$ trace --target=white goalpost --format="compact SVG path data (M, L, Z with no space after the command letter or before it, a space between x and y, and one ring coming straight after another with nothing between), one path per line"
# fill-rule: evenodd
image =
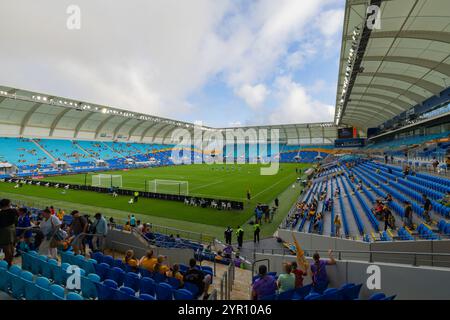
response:
M147 181L147 192L166 194L171 194L189 196L189 181L166 180L156 179L154 180Z
M100 175L93 175L91 185L95 187L103 187L107 188L116 187L121 188L122 186L122 175L121 175L120 175L98 174Z

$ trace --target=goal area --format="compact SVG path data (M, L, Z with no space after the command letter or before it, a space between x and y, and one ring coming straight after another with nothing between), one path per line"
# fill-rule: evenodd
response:
M98 175L93 175L91 185L95 187L99 187L112 188L112 187L121 188L122 186L122 175L116 175L100 174Z
M165 180L156 179L154 180L147 181L146 186L146 191L148 192L166 194L180 195L189 196L189 181Z

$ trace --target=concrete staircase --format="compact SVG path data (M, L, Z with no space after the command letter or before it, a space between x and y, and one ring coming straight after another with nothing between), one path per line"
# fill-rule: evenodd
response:
M43 152L51 159L52 159L53 163L57 159L44 148L35 140L34 139L30 139L31 142L33 143Z

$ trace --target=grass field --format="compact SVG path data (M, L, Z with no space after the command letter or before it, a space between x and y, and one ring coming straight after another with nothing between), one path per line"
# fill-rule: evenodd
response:
M109 195L85 191L68 190L64 195L61 189L27 185L17 190L13 185L5 183L0 184L0 192L1 196L22 197L18 200L35 199L41 199L50 205L61 203L64 209L74 209L81 205L87 212L98 211L118 217L124 218L130 213L134 213L144 221L196 232L208 233L214 236L222 237L224 227L230 225L235 228L239 225L244 225L253 215L254 206L259 202L270 204L278 196L282 205L277 220L281 220L281 215L288 210L300 191L300 186L293 187L298 176L294 168L304 169L307 165L297 164L281 164L278 174L273 176L260 176L260 165L201 165L179 166L139 169L127 171L108 172L108 174L122 175L123 188L130 189L144 190L146 181L157 179L189 181L189 194L201 197L220 198L244 201L244 211L220 211L213 209L186 206L182 203L162 200L140 198L138 203L128 204L129 197L120 197L114 198ZM44 180L65 183L85 184L85 179L89 185L93 177L82 174L49 177ZM277 226L276 221L269 226L262 228L262 235L268 235L274 232ZM250 202L245 199L247 190L251 190L252 198ZM250 230L250 225L243 228ZM250 232L246 232L246 239Z

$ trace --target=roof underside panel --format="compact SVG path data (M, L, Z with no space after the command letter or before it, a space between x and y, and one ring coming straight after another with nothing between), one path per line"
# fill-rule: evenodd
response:
M336 104L336 122L353 125L362 128L377 126L433 96L438 95L450 85L450 0L385 0L381 2L381 28L372 30L364 52L358 51L358 55L362 56L361 69L354 71L354 83L351 89L348 100L344 103L342 117L338 118L339 105L344 86L344 80L350 51L353 41L352 37L355 27L365 26L366 13L368 1L347 0L340 64L340 68Z

